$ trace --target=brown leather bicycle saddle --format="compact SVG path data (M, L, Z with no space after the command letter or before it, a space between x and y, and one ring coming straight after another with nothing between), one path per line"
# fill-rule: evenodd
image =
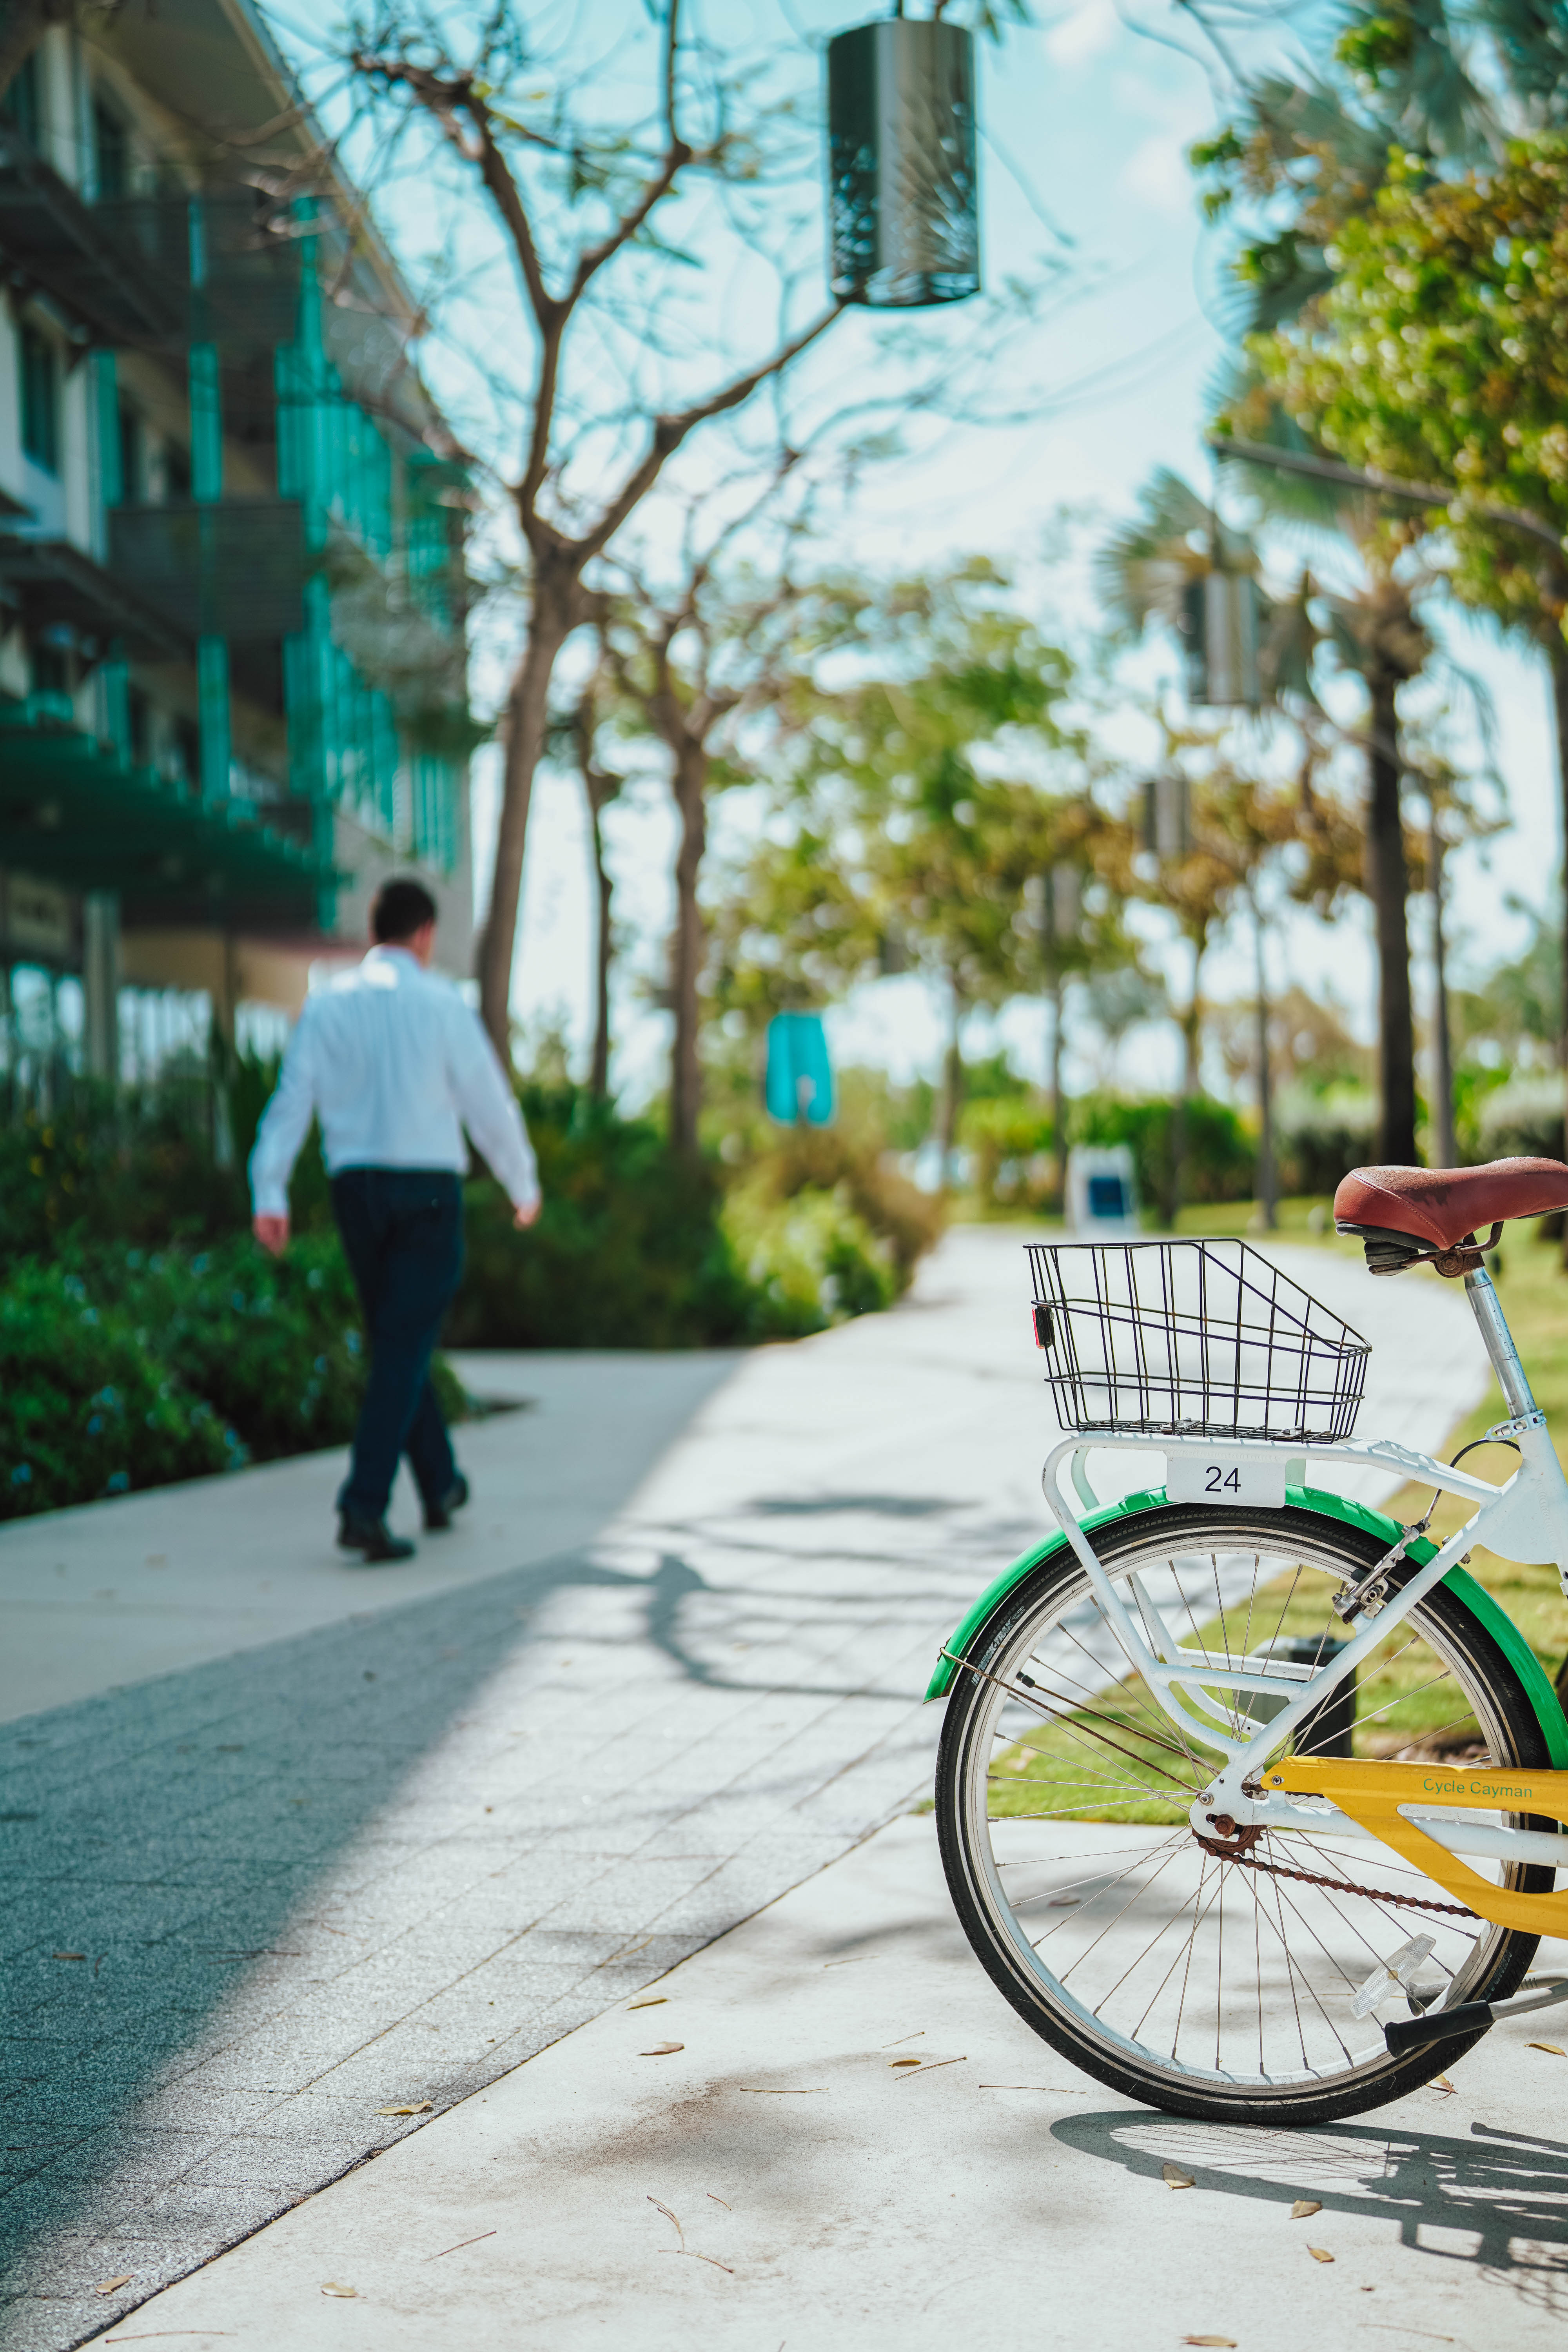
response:
M1482 1261L1476 1235L1484 1225L1495 1228L1486 1246L1491 1246L1503 1221L1568 1209L1568 1166L1544 1158L1512 1158L1465 1169L1430 1170L1399 1165L1354 1169L1341 1181L1333 1202L1336 1231L1363 1237L1371 1271L1389 1275L1415 1263L1431 1263L1447 1276L1479 1268Z

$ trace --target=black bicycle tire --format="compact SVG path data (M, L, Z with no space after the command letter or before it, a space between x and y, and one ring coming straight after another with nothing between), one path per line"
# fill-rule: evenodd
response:
M1196 2120L1296 2128L1330 2123L1385 2105L1416 2089L1474 2046L1480 2033L1395 2058L1335 2085L1293 2085L1266 2094L1184 2084L1095 2042L1068 2013L1052 2008L996 1937L989 1914L975 1890L967 1842L964 1783L969 1736L986 1690L984 1671L1015 1639L1020 1625L1062 1583L1087 1583L1075 1555L1054 1555L1008 1594L967 1648L978 1674L960 1670L948 1699L936 1767L935 1803L940 1849L951 1895L966 1937L993 1982L1032 2030L1082 2072L1145 2105ZM1124 1551L1168 1530L1184 1549L1207 1549L1198 1532L1221 1521L1227 1543L1245 1543L1248 1532L1275 1540L1291 1533L1343 1554L1347 1567L1361 1570L1375 1564L1385 1549L1375 1537L1323 1515L1294 1508L1255 1514L1166 1504L1106 1526L1090 1539L1109 1568ZM1500 1646L1462 1600L1439 1584L1413 1614L1431 1613L1484 1685L1515 1751L1498 1761L1544 1769L1551 1762L1545 1734L1523 1685ZM1469 2000L1501 2000L1518 1989L1538 1948L1539 1937L1504 1929L1488 1971L1466 1994ZM1551 1891L1555 1874L1547 1866L1519 1866L1512 1883L1530 1891ZM1419 1571L1405 1564L1390 1580L1399 1586Z

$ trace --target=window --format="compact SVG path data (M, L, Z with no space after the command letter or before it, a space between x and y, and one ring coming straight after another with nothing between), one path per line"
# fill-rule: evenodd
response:
M132 763L144 768L152 762L152 708L147 694L133 685L127 688L128 750Z
M21 435L24 452L37 465L54 475L59 471L59 363L57 350L52 341L31 325L23 325L19 347L21 383Z
M172 442L165 445L164 462L165 499L174 501L188 500L191 494L191 466L189 452Z
M124 196L127 191L130 153L129 133L124 121L101 101L95 101L92 111L97 194L100 201L111 201Z
M0 115L36 149L38 142L39 90L37 58L32 54L21 66L0 101Z
M117 422L120 468L121 499L125 504L140 503L143 497L143 438L140 412L122 399L118 404Z

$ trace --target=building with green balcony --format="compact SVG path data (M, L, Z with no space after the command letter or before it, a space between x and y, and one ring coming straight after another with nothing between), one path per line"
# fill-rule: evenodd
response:
M339 177L248 0L164 0L49 29L0 104L0 1107L35 1100L66 1069L132 1076L157 1058L159 1035L194 1037L207 1019L231 1038L251 1007L297 1010L312 967L360 950L370 897L388 871L418 872L441 905L440 959L458 973L470 964L465 534L470 497L461 457L413 364L416 308L353 191Z

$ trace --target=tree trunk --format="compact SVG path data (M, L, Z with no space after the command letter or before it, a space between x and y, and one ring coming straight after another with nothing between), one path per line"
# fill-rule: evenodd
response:
M1253 910L1256 958L1258 1083L1259 1126L1257 1184L1258 1203L1264 1231L1276 1231L1278 1224L1275 1144L1273 1128L1271 1066L1268 1033L1269 1014L1265 959L1265 927L1261 911L1254 900Z
M958 1128L964 1098L965 1077L961 1042L961 1028L966 1008L955 980L951 983L951 1021L949 1041L944 1060L944 1076L941 1128L942 1164L942 1190L945 1192L951 1188L953 1160L956 1153Z
M1437 807L1430 805L1428 853L1433 915L1433 950L1435 972L1434 1034L1434 1101L1432 1129L1438 1166L1450 1169L1459 1164L1454 1120L1454 1083L1444 928L1443 840L1439 830Z
M1200 1042L1202 1015L1201 967L1206 947L1206 935L1193 941L1194 961L1190 1002L1181 1024L1184 1038L1184 1065L1181 1092L1173 1110L1170 1130L1170 1146L1165 1216L1168 1228L1174 1232L1185 1189L1185 1166L1187 1155L1188 1104L1199 1090Z
M532 782L546 740L549 690L556 659L565 641L584 616L576 575L563 569L553 577L546 562L536 579L527 636L510 689L505 711L502 788L489 906L478 955L481 1017L504 1066L510 1067L510 1003Z
M1415 1165L1415 1076L1406 908L1408 883L1402 829L1396 677L1380 670L1369 676L1371 736L1368 751L1367 876L1374 913L1379 968L1379 1069L1381 1105L1379 1159L1385 1165Z
M705 846L709 754L703 746L688 737L675 752L673 788L683 827L676 865L677 913L671 956L671 997L675 1021L671 1064L670 1132L673 1149L688 1157L696 1155L701 1087L699 1050L699 982L705 956L706 938L698 896L698 884Z
M592 845L597 889L597 916L595 1030L589 1083L590 1093L595 1099L605 1100L608 1092L607 1076L610 1042L610 979L613 956L612 907L613 883L605 866L600 809L593 800L590 787L590 815Z
M1065 1211L1068 1146L1065 1129L1065 1108L1062 1077L1064 983L1060 973L1053 975L1049 989L1051 1017L1048 1082L1052 1138L1053 1186L1054 1206Z

